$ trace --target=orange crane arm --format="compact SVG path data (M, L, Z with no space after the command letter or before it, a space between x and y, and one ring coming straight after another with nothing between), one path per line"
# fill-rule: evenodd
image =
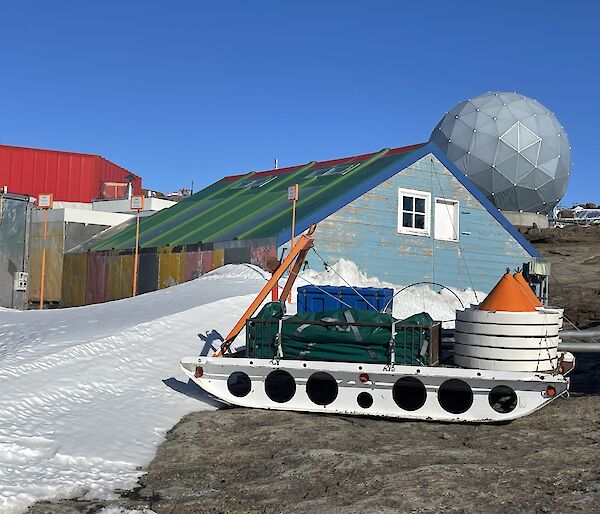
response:
M220 357L227 351L237 336L245 326L247 320L252 316L274 287L287 269L294 263L293 267L284 288L284 294L280 297L283 302L289 293L307 253L313 245L313 241L312 234L317 226L313 225L306 234L301 236L269 280L242 316L228 335L218 352L213 355L215 357Z

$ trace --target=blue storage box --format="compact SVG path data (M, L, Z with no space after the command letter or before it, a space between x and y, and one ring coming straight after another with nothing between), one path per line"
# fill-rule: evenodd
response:
M392 313L394 291L390 288L355 288L356 291L350 287L344 286L333 286L327 285L318 287L310 285L298 287L297 313L310 312L318 312L326 310L339 309L345 308L348 305L354 308L364 310L373 310L371 306L364 300L366 299L378 312ZM364 299L356 293L357 290Z

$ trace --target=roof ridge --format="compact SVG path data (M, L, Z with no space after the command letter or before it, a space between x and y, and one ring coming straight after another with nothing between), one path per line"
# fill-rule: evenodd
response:
M367 160L381 152L380 150L374 152L339 158L320 161L316 161L312 168L318 168L329 165L332 166L349 163L353 161L357 162ZM272 175L277 175L292 172L307 164L301 164L282 168L265 170L253 173L252 177L254 178ZM418 143L411 145L390 149L387 153L387 155L392 155L398 153L403 153L420 147L428 143ZM235 180L248 174L246 173L224 176L220 181L227 182Z
M59 150L47 148L42 148L25 146L15 145L0 144L0 148L4 147L5 148L11 148L22 149L47 152L73 154L87 156L98 157L105 158L100 155L92 153L73 151L67 150Z
M98 158L108 162L124 170L129 173L134 175L138 177L141 175L132 172L127 168L99 154L93 153L82 152L65 150L60 150L45 148L41 148L25 146L15 145L0 144L0 149L4 148L7 149L13 149L30 150L35 151L56 153L70 155Z

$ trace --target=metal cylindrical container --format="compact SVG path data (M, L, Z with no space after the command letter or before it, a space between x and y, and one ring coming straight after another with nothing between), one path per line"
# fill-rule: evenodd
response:
M454 352L454 360L457 365L467 368L509 371L547 372L556 369L558 362L559 329L562 325L562 311L558 309L539 309L533 312L484 311L472 307L463 311L457 311Z

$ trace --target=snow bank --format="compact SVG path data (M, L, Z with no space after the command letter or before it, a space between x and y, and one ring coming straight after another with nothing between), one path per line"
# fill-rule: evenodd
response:
M72 309L22 312L0 311L0 512L19 512L38 499L77 497L107 499L115 488L133 487L143 467L151 460L164 435L185 413L215 407L170 389L162 380L185 379L178 366L180 357L200 352L207 338L213 330L226 335L264 283L264 278L254 270L244 266L227 266L195 281L131 299ZM182 385L171 380L175 388Z
M36 500L74 497L93 498L111 498L116 488L127 489L133 487L168 430L187 412L214 408L214 403L195 386L178 382L185 377L179 370L179 358L200 353L203 347L218 346L217 334L225 336L239 318L268 278L266 273L248 264L224 267L191 282L134 298L73 309L22 312L10 310L0 310L0 512L20 512ZM395 298L394 315L401 318L425 310L438 320L454 319L454 309L461 304L449 291L436 292L424 285L403 291ZM342 259L333 269L353 285L400 288L366 276L351 262ZM301 274L296 286L308 283L346 285L333 270L319 273L309 270ZM466 305L475 300L473 291L454 291ZM293 303L287 311L293 313L296 307ZM244 344L242 333L237 344Z
M358 269L357 265L353 262L341 258L330 270L319 272L308 270L299 275L298 286L310 284L321 285L348 286L348 283L355 287L386 287L394 289L395 294L393 308L394 317L401 319L420 312L428 312L434 320L445 321L443 327L448 328L454 328L455 310L482 301L486 294L481 292L475 292L471 289L461 290L448 288L437 291L431 285L416 285L403 290L404 285L396 285L382 281L375 277L369 277Z

